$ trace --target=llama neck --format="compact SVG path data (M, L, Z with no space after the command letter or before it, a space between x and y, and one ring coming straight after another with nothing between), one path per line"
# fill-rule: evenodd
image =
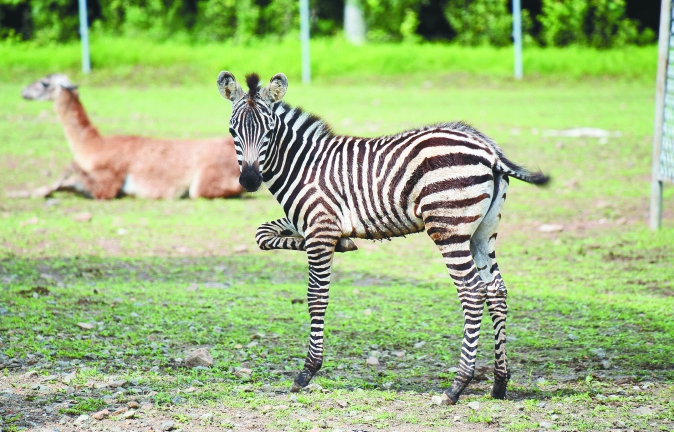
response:
M61 89L55 101L55 109L58 115L62 125L68 142L76 161L80 162L84 158L85 158L101 144L101 137L95 126L91 123L85 110L79 99L78 93L74 90Z

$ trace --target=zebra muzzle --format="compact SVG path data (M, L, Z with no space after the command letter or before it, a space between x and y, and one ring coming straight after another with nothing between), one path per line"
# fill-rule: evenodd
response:
M254 192L258 190L262 182L262 177L259 170L259 164L257 161L252 164L248 164L245 160L242 164L241 175L240 173L239 182L244 189L249 192Z

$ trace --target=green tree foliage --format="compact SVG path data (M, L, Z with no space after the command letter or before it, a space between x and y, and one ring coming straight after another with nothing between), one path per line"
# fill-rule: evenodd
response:
M282 37L299 33L299 0L89 0L89 20L95 32L159 40L179 39L193 41L213 41L232 40L243 42L256 37ZM433 3L439 12L444 9L444 15L454 35L453 43L470 46L482 45L503 46L511 44L512 20L509 0L360 0L367 26L367 36L370 41L412 41L420 39L418 35L422 7ZM648 29L640 32L637 22L626 18L626 0L539 0L543 3L541 13L533 17L523 10L523 26L525 40L547 46L581 45L604 48L653 42L655 33ZM78 0L0 0L0 38L19 37L40 42L64 41L78 38ZM312 36L340 34L343 24L343 1L325 0L310 0ZM535 21L540 25L540 35L532 36L531 30Z
M581 45L602 48L607 48L629 44L638 44L649 43L654 40L654 33L649 29L639 32L637 23L626 17L626 0L543 0L542 11L539 19L542 24L541 41L547 46L558 46Z
M411 39L415 37L415 32L418 25L418 10L421 3L419 0L364 0L361 2L368 30L367 35L369 40L379 41L384 40L394 40Z
M504 46L511 43L512 25L512 16L507 7L507 2L502 0L450 0L445 10L446 18L457 34L456 39L459 44L473 46L487 44L498 46Z

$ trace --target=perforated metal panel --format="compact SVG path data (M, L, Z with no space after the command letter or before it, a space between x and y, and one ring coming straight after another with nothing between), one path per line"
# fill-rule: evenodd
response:
M659 180L674 182L674 8L671 8L672 14L672 19L670 22L670 29L666 78L664 105L664 118L660 151L658 176Z

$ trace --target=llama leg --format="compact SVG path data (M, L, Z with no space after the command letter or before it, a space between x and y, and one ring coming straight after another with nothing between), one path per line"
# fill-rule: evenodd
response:
M321 232L307 235L306 248L309 264L309 280L307 296L309 313L311 322L309 348L303 369L295 379L290 392L296 392L308 385L312 377L320 370L323 360L324 326L324 318L328 304L331 273L331 267L334 255L334 249L340 238L341 233L337 230L330 231L321 226Z

